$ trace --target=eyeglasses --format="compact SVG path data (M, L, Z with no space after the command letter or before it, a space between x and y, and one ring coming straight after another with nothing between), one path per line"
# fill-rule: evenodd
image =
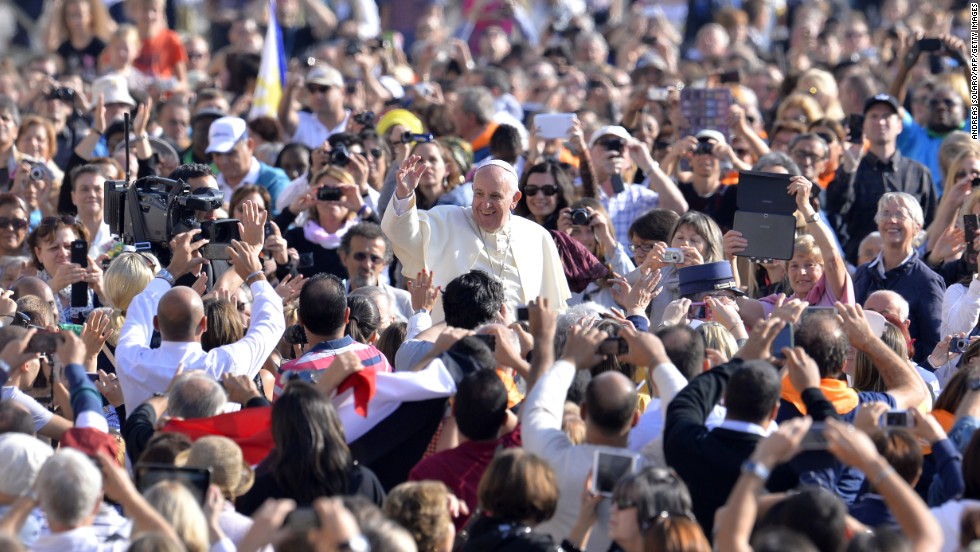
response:
M309 93L314 94L327 93L331 87L322 85L314 84L308 84L306 88Z
M379 265L384 263L384 259L379 256L362 252L355 252L353 255L354 260L359 262L363 262L369 259L373 264L377 264Z
M10 228L14 230L19 230L27 228L29 224L27 220L16 218L0 217L0 229Z
M956 100L950 99L932 99L928 101L928 105L930 108L945 107L950 109L954 108L957 104Z
M884 212L879 213L877 218L881 220L888 220L893 219L899 222L907 221L910 218L905 212L901 211L895 213L887 211L882 211Z
M632 243L628 245L628 249L635 254L637 251L650 252L655 246L655 244L636 244Z
M540 192L549 197L554 196L558 193L558 187L555 185L545 185L541 186L533 185L529 185L525 187L525 194L529 197L536 196Z
M633 508L637 506L637 501L631 498L620 496L613 496L611 502L620 510L627 510L625 509Z
M824 155L819 155L815 153L798 150L791 152L792 157L797 160L804 161L808 161L814 164L825 159Z
M76 217L69 215L62 215L58 216L51 216L43 218L40 223L40 226L58 225L59 223L72 226L77 224Z

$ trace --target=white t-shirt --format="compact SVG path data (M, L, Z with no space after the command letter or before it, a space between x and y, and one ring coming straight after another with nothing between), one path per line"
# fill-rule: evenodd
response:
M34 430L38 431L50 422L54 415L46 409L33 398L14 387L10 386L3 386L0 392L0 399L5 400L13 400L27 408L31 415L34 423Z

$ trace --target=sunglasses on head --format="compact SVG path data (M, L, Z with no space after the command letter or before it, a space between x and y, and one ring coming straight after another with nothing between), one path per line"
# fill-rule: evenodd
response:
M354 260L359 262L363 262L369 259L374 264L383 264L384 260L383 258L376 255L370 254L363 252L355 252L353 255Z
M10 228L16 231L17 230L25 229L29 226L29 222L27 220L16 218L0 217L0 229Z
M555 185L545 185L541 186L533 185L529 185L525 187L525 194L529 197L536 196L540 192L549 197L556 195L558 192L558 187Z
M62 223L68 225L75 225L77 221L75 217L70 215L61 215L57 216L49 216L42 219L39 226L57 225L55 224Z

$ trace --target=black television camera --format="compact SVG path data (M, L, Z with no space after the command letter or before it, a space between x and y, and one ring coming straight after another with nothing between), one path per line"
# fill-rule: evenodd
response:
M109 225L111 233L120 237L125 244L134 246L138 249L148 249L156 255L165 267L171 258L169 242L177 234L200 228L201 232L196 239L207 239L210 243L201 249L201 255L210 260L229 260L228 249L231 240L241 240L237 219L223 219L201 223L196 220L196 211L210 211L222 207L223 197L220 191L208 188L191 191L186 182L158 177L144 177L130 184L124 181L105 181L105 209L104 220Z

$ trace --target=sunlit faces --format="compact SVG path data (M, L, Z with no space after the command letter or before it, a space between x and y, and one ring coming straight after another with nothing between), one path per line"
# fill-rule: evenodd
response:
M14 177L14 182L11 190L25 201L32 210L38 208L38 202L41 194L47 190L49 185L48 181L44 180L35 180L30 177L31 167L30 163L22 162L17 167Z
M350 211L341 201L325 201L317 200L316 205L316 209L319 217L333 222L345 220ZM337 188L342 187L344 184L333 176L326 174L316 181L313 188L318 189L322 187Z
M910 249L912 243L920 227L902 203L892 200L882 205L875 217L885 247L899 247L904 250Z
M22 245L27 234L28 228L28 215L23 209L12 203L0 206L0 223L4 223L0 227L0 253L6 255L15 253Z
M706 251L706 243L703 237L698 233L694 227L688 224L682 224L677 229L672 239L670 246L673 248L678 248L688 246L695 248L700 253L704 255Z
M212 152L212 160L220 173L228 180L234 182L238 181L246 175L251 166L252 152L247 139L243 139L236 143L232 149L226 153Z
M546 172L537 172L528 176L525 188L525 199L528 209L534 217L543 218L551 215L557 209L559 189L552 175Z
M873 144L887 143L897 138L902 129L901 119L889 105L884 103L879 103L874 105L866 112L863 129L866 137Z
M805 297L810 291L823 274L823 267L821 263L811 255L794 255L787 264L787 271L791 287L798 297Z
M631 234L629 248L632 253L637 266L641 265L646 261L647 257L654 247L659 244L667 245L664 242L655 240L647 240Z
M433 198L438 197L444 190L447 172L447 167L438 144L433 142L429 142L420 144L414 148L412 154L421 157L423 162L427 163L427 168L421 176L419 180L419 188L426 197Z
M105 180L101 175L92 173L82 173L74 180L71 195L72 201L76 206L80 215L98 216L100 218L103 211L104 184Z
M59 265L70 264L70 244L79 238L72 228L61 228L46 239L41 241L39 246L34 247L35 254L45 270L49 275L53 275Z
M386 252L386 245L384 239L380 238L370 239L363 236L354 236L350 242L349 252L341 256L341 261L347 271L352 290L367 285L378 285L380 275L385 265L384 260Z
M511 211L521 196L513 182L513 175L507 175L504 168L492 166L479 169L474 179L473 188L474 195L472 207L474 219L481 229L488 232L495 232L503 228Z
M49 145L47 132L42 125L28 125L19 135L17 141L17 147L20 152L30 156L42 159L49 159Z

